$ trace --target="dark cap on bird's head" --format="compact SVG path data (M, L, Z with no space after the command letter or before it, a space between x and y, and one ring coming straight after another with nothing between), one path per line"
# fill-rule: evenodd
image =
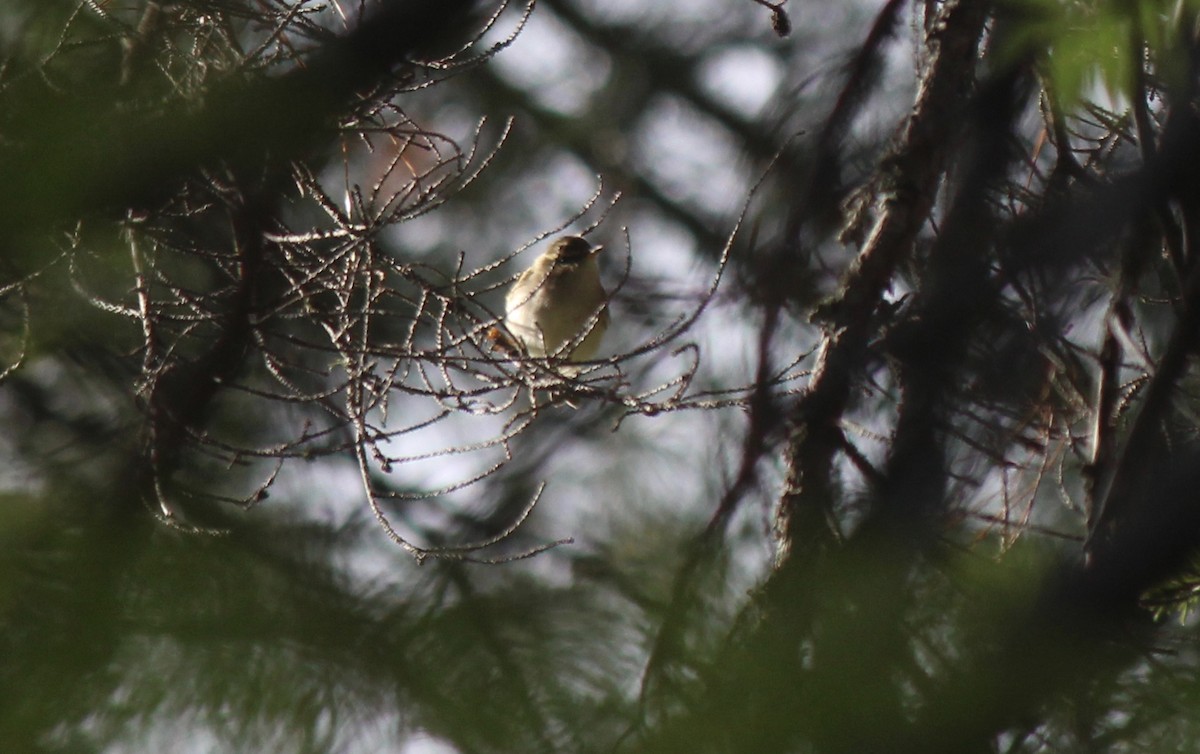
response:
M556 240L552 245L550 251L557 263L575 264L602 250L602 246L593 247L583 238L579 236L566 236Z

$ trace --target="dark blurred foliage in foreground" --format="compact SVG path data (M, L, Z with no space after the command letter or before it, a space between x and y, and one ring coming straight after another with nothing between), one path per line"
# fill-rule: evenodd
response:
M904 752L1197 751L1200 663L1190 609L1200 582L1200 396L1194 363L1200 317L1200 3L1102 0L624 3L572 0L493 4L455 0L9 0L0 10L0 491L0 748L5 751ZM513 359L487 346L508 285L549 238L567 231L602 241L613 322L600 359L568 378L545 359Z

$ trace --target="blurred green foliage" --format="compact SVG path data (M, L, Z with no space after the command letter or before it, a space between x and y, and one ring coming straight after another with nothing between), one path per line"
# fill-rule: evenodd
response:
M1187 39L1192 32L1191 23L1198 5L1194 0L1149 0L1138 2L1119 0L1011 0L1002 4L1013 21L1013 33L1007 43L1007 54L1019 57L1034 52L1041 57L1042 70L1052 85L1052 90L1068 109L1102 98L1111 103L1121 103L1126 107L1135 98L1146 60L1151 62L1158 86L1186 86L1188 46Z
M961 184L945 176L881 302L871 302L872 355L832 432L842 443L827 486L806 488L813 539L776 553L777 499L798 474L785 453L804 383L770 378L790 364L814 365L828 330L800 315L837 290L858 249L835 236L860 188L899 168L890 154L924 68L882 50L924 49L919 15L954 5L909 3L914 22L881 28L853 97L840 90L878 9L869 3L787 5L793 36L781 40L764 5L746 2L627 4L556 0L506 10L495 28L474 39L493 7L475 3L369 2L365 21L345 3L208 0L137 2L9 0L0 10L0 355L11 364L0 392L0 751L593 752L1014 752L1200 751L1200 698L1190 576L1144 566L1155 557L1119 539L1115 571L1150 574L1132 585L1083 563L1088 515L1078 503L1094 472L1083 459L1095 349L1073 337L1095 330L1119 251L1076 247L1079 227L1099 227L1109 205L1141 206L1126 193L1094 206L1093 182L1130 158L1115 147L1088 165L1078 215L1043 215L1055 165L1035 153L1029 175L986 196L1009 226L977 241L989 287L961 297L991 303L960 355L913 310ZM552 406L503 445L478 440L517 412L480 417L472 393L432 397L406 382L380 410L413 427L454 415L436 434L395 439L413 463L368 481L398 494L379 506L401 532L448 553L416 561L386 538L363 497L353 426L336 423L340 385L360 362L398 349L418 308L402 296L369 298L370 284L438 274L420 301L473 295L453 271L486 266L553 227L596 219L612 252L631 242L634 270L614 300L613 353L638 347L701 300L709 310L687 344L628 367L621 389L706 390L694 410L626 415L620 402ZM1006 48L980 62L975 84L987 92L988 72L1031 60L1068 112L1104 97L1120 122L1123 99L1194 86L1188 30L1200 2L1005 2ZM947 459L918 496L897 481L894 421L912 405L889 369L916 353L950 376L933 402L938 446L917 447L917 457ZM456 543L490 539L510 526L545 480L548 488L528 522L496 547L502 559L571 535L575 542L499 566L465 561ZM330 313L379 314L379 353L307 347L312 333L362 324ZM1161 497L1186 499L1193 426L1169 434ZM413 171L393 202L410 212L396 222L355 224L389 175L380 165ZM1173 307L1129 292L1151 347L1168 339ZM745 200L764 173L716 296L704 292ZM324 274L356 281L352 297L304 287ZM508 267L469 280L490 303ZM277 265L245 296L255 250ZM1021 262L1027 237L1055 242L1055 254ZM346 263L356 243L387 263L372 269ZM1044 128L1002 133L1030 155ZM877 212L908 200L903 184L868 204ZM1124 365L1130 405L1149 376ZM462 39L474 43L451 61L429 61ZM159 319L138 312L151 293L163 303ZM497 55L523 56L525 70L504 69ZM488 168L464 188L453 180L483 163ZM974 122L962 102L942 122ZM958 149L967 126L935 148ZM551 84L585 93L556 100ZM705 368L678 376L695 353ZM934 510L915 523L896 511ZM1129 142L1116 128L1095 139Z

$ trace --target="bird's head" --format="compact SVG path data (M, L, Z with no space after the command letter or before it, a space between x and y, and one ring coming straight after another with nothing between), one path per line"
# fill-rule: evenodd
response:
M555 267L562 267L571 268L580 264L602 250L602 246L593 246L580 236L565 236L554 241L545 254L547 261Z

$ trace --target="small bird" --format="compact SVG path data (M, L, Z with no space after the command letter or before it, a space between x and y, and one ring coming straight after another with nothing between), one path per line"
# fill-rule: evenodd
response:
M566 236L556 240L515 281L506 296L504 328L492 328L487 337L501 350L537 358L553 357L575 362L588 360L596 353L610 320L607 304L608 295L601 282L596 256L603 246L593 246L580 236Z

